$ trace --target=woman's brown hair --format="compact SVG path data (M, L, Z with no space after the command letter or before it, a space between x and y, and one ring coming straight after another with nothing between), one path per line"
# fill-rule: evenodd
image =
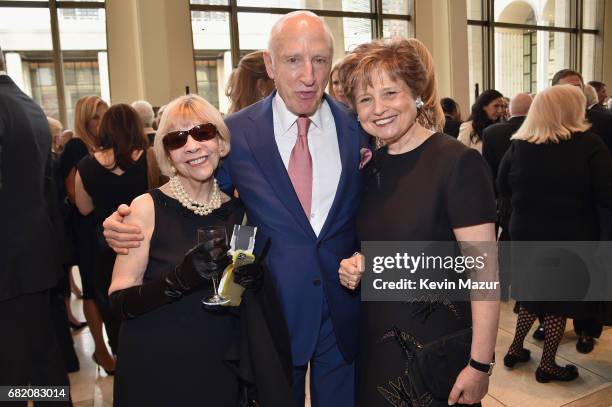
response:
M263 51L255 51L244 56L240 61L238 65L231 73L228 82L225 94L229 97L231 104L227 113L230 114L238 111L256 102L269 95L275 89L274 82L268 77L263 57Z
M358 90L373 84L373 76L386 72L392 80L402 80L411 89L413 96L421 98L423 105L419 110L417 121L426 128L437 131L441 131L444 125L444 116L437 93L437 84L433 59L427 48L418 39L392 39L388 40L377 40L358 46L353 52L351 58L347 58L341 68L339 74L343 80L344 92L353 108Z
M126 104L117 104L110 107L103 117L100 125L99 134L102 150L112 149L114 154L114 166L110 169L113 170L118 167L124 171L135 162L132 157L134 151L145 150L148 146L148 141L144 132L142 122L137 112L130 106Z
M74 114L74 132L86 145L89 151L92 152L96 151L100 145L100 139L98 135L90 133L88 129L88 122L96 115L98 107L101 105L108 108L108 104L99 97L94 95L90 96L86 96L79 99L76 104Z

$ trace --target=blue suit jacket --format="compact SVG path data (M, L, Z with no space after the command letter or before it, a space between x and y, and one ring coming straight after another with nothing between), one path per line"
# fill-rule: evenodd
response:
M293 365L305 365L313 353L317 341L322 313L322 299L324 294L329 307L338 345L345 359L350 362L354 359L358 345L359 293L344 289L339 282L338 271L340 259L351 256L358 246L355 230L355 217L361 198L362 176L359 169L360 151L363 135L353 114L345 107L325 96L334 117L341 159L342 171L334 201L320 234L316 236L299 202L275 142L272 103L275 92L265 99L230 116L225 120L231 132L231 152L217 172L217 178L222 189L227 191L235 187L244 203L250 223L258 227L256 250L258 254L268 236L272 243L267 258L267 263L277 289L291 337Z

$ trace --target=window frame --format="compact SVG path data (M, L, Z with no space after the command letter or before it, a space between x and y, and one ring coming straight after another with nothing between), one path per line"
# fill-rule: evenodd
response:
M227 4L220 5L204 4L192 4L190 0L186 0L189 4L191 32L193 33L193 12L197 11L208 12L220 12L227 13L228 17L230 45L229 49L231 58L232 68L236 68L242 55L239 38L240 34L238 22L239 13L253 13L281 15L296 11L305 10L300 8L267 7L255 6L238 6L238 0L227 0ZM409 13L401 14L383 13L383 0L370 0L370 12L347 11L318 9L307 9L322 17L353 18L368 19L371 23L371 31L373 38L383 38L384 20L396 20L406 22L409 26L409 36L413 36L416 31L415 18L417 4L416 0L410 0ZM194 73L197 69L196 64L198 59L196 50L194 45L193 52ZM200 91L196 81L196 93Z
M570 34L570 65L568 68L581 72L582 70L582 56L583 38L582 34L594 34L599 40L601 32L599 29L588 29L583 27L584 0L573 0L569 27L559 27L545 26L534 24L523 24L500 22L494 21L494 0L481 0L482 19L467 19L467 26L478 26L482 27L483 82L481 86L480 92L486 89L495 89L495 45L494 37L496 28L505 28L540 31L566 33ZM605 8L605 1L599 0L598 7ZM596 26L601 27L601 16L604 14L602 10ZM477 85L476 89L470 89L470 92L474 91L476 99L479 90Z
M236 67L240 59L240 51L238 17L238 13L286 14L295 11L303 10L298 8L259 7L253 6L238 6L237 0L228 0L228 5L217 5L191 4L191 0L185 0L189 2L190 12L196 11L223 12L229 13L230 37L230 47L232 63L233 67ZM343 17L369 19L372 23L372 32L375 38L382 38L383 34L383 21L387 19L392 20L403 20L414 25L414 19L412 14L393 14L383 13L383 0L371 0L371 12L359 12L318 9L307 9L322 17ZM415 15L416 1L413 1L413 13ZM195 65L195 54L194 56L194 67Z
M63 54L60 40L59 17L58 9L104 9L106 12L106 1L66 1L58 0L38 1L0 0L0 10L3 8L45 8L49 10L50 18L50 29L52 40L52 55L55 74L55 84L57 92L58 107L60 120L66 126L70 126L67 122L66 90L65 87ZM105 31L108 53L108 29L106 27ZM108 21L106 18L106 25L108 25Z

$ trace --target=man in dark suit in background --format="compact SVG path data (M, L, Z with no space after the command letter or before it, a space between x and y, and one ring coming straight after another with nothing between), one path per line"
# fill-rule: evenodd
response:
M51 139L46 117L39 106L28 96L21 91L6 73L6 66L0 49L0 225L0 309L0 319L3 323L2 335L0 335L0 386L69 386L68 378L51 319L49 289L55 286L62 272L56 257L57 249L45 199L45 180L50 170ZM54 405L68 405L70 402L59 402Z
M605 107L606 101L608 99L607 88L606 84L602 82L598 81L589 81L588 84L594 87L597 93L598 99L598 103L601 107Z
M483 144L482 153L491 168L494 185L496 180L499 165L511 142L510 138L519 128L525 119L531 105L532 99L530 95L525 93L519 93L511 100L509 105L510 117L509 121L497 123L486 128L483 132ZM497 198L497 222L496 226L502 230L498 240L511 240L508 231L508 227L511 211L510 199ZM506 273L507 268L500 268L500 277L502 280L509 278ZM507 299L508 292L504 291L501 295ZM497 194L497 187L495 186L496 196Z
M586 84L584 87L584 93L587 100L587 111L592 109L600 111L600 112L609 113L608 109L599 103L598 94L596 89L590 84Z
M510 114L511 118L506 122L497 123L486 128L483 132L483 148L482 152L484 157L490 165L493 175L494 181L497 177L497 171L500 163L505 153L510 145L510 138L520 127L525 119L531 105L532 99L530 95L526 93L518 93L510 102Z
M591 131L600 136L610 151L612 152L612 115L608 112L595 109L587 109L586 114L587 120L592 124ZM570 69L564 69L559 71L553 76L552 85L570 84L584 89L584 83L581 74Z

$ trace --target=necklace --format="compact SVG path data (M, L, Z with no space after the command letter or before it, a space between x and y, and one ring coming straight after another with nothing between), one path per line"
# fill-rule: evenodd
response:
M176 199L180 202L182 206L192 211L196 214L202 216L210 214L213 210L218 209L221 205L221 194L216 179L213 178L213 184L208 201L203 203L193 200L187 193L183 187L177 176L171 177L169 182L170 188Z

